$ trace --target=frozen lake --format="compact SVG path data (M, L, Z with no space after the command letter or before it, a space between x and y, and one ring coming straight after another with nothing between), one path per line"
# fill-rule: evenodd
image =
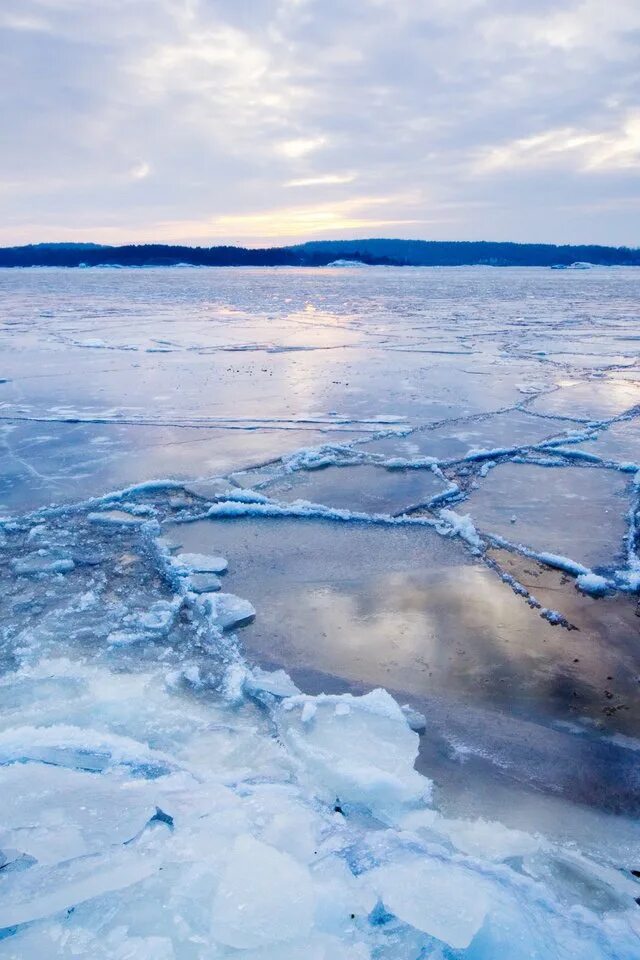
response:
M0 271L0 559L1 598L0 763L0 957L213 958L480 958L638 957L640 829L640 647L638 521L640 490L640 271L629 269L184 269Z

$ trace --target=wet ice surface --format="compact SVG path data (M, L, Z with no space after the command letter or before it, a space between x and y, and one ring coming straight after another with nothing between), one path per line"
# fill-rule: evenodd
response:
M633 500L633 490L629 475L612 470L578 470L562 467L556 468L525 464L504 463L496 466L478 488L469 495L468 507L479 527L487 531L527 545L540 552L547 551L567 555L588 567L606 567L624 563L624 537L627 531L627 515ZM585 524L585 515L597 515L600 519L597 524ZM545 525L541 526L541 516L545 518Z
M0 957L284 958L637 957L640 829L637 587L640 579L637 547L639 368L635 326L640 278L633 270L582 272L394 269L295 271L291 270L1 271L2 315L0 587L2 610L0 704ZM104 493L136 483L142 486L108 497Z
M335 466L303 473L280 480L276 479L261 489L271 497L285 502L304 499L340 509L392 514L404 512L412 506L429 502L443 494L449 488L445 481L428 471L392 471L366 465L341 467Z

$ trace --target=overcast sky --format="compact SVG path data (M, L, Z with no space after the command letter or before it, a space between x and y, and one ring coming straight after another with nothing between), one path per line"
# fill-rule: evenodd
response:
M275 244L312 238L382 236L640 244L640 0L91 0L0 0L1 127L0 172L0 243L65 240Z

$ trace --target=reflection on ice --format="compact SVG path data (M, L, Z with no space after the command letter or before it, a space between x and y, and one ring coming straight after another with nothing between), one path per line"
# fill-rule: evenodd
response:
M562 436L567 432L568 422L559 419L535 417L525 412L514 411L477 420L452 424L413 433L404 439L385 439L368 443L367 449L390 456L398 455L409 458L419 456L431 456L444 460L455 460L465 456L475 449L491 450L498 448L510 448L536 444L556 436Z
M301 499L341 509L371 513L396 514L416 504L423 504L442 494L447 488L446 483L429 471L403 471L393 472L370 466L330 467L308 473L298 473L268 484L264 491L272 498L287 502Z
M597 439L581 445L581 449L601 457L606 460L612 460L623 463L630 461L640 466L640 432L637 419L615 422L599 434Z
M611 377L601 382L571 382L561 385L557 391L544 396L534 403L532 409L550 416L559 415L581 420L597 421L616 416L640 404L640 386L618 378Z
M494 468L487 479L470 495L467 507L479 528L536 550L565 555L589 567L596 566L611 568L622 561L623 539L627 529L626 518L630 503L629 479L622 473L587 468L569 469L523 464L505 463Z

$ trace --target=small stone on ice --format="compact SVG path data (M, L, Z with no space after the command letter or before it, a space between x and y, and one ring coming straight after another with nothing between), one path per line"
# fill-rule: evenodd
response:
M226 559L218 556L212 556L195 553L181 553L175 558L178 566L188 573L212 573L217 574L224 573L227 569L228 565Z
M310 933L314 921L315 898L308 870L289 855L257 840L246 833L236 838L214 899L211 930L213 937L220 943L241 950L253 949L279 942L302 939Z

